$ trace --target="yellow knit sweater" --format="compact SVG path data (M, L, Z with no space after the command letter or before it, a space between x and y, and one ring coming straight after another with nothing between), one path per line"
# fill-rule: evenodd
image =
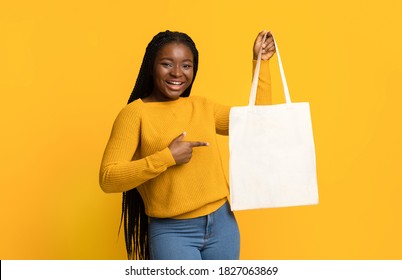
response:
M137 187L143 199L148 217L193 218L211 213L225 203L229 194L229 189L216 139L216 134L228 135L230 107L216 104L203 97L191 96L172 101L162 102L144 102L139 98L122 109L115 121L103 157L100 170L100 186L106 192L124 192ZM209 142L209 146L193 148L192 158L188 164L177 165L168 147L172 140L183 132L187 132L184 141L202 141ZM256 104L271 104L271 95L269 61L262 61L257 92Z

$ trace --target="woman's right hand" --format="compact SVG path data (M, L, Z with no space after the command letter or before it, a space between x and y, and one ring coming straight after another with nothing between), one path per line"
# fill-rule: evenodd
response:
M184 137L186 136L186 132L184 132L174 139L168 147L170 150L174 159L175 159L177 165L188 163L191 160L192 156L192 150L195 146L196 147L208 146L210 144L208 142L196 141L183 141Z
M275 54L276 50L274 41L272 33L264 30L259 33L256 38L254 42L253 51L253 59L257 61L258 55L262 44L262 54L261 59L264 60L268 60ZM266 36L265 40L263 43L263 38L265 34Z

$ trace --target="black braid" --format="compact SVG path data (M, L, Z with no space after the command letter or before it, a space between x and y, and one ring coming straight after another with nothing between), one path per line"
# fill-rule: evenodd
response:
M121 221L124 225L125 238L126 248L128 259L149 259L148 234L148 218L145 212L145 206L137 188L123 193L122 202L122 210ZM173 32L167 31L158 33L147 46L140 70L133 90L128 101L130 103L137 99L149 96L153 90L153 86L152 71L156 55L161 48L165 45L172 42L182 43L189 47L193 55L193 80L188 88L182 93L181 97L189 97L191 90L198 68L198 51L192 39L187 34L179 32Z

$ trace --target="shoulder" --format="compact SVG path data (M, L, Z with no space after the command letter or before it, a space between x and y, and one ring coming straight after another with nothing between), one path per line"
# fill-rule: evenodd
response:
M117 119L129 119L138 118L141 116L143 108L143 104L142 100L138 99L128 104L124 107L122 108L117 117Z

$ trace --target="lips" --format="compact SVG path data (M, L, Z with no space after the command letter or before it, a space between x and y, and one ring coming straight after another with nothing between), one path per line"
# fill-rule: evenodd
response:
M171 81L166 81L167 86L173 90L177 90L181 89L181 88L185 83L186 82L178 81L173 81L169 80Z
M184 84L184 82L178 81L167 81L168 84L173 85L180 85Z

